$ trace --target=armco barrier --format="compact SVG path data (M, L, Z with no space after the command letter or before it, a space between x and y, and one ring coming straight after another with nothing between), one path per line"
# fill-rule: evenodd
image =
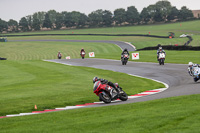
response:
M0 60L6 60L8 59L4 58L0 57Z
M162 48L165 50L193 50L200 51L200 46L195 47L191 46L177 46L170 45L166 46L162 46ZM156 50L159 48L156 46L154 47L146 47L141 49L137 49L137 51L144 50Z
M155 35L141 34L27 34L23 35L5 35L8 37L13 37L28 36L59 36L63 35L62 36L66 35L81 36L79 35L84 36L141 36L148 37L163 38L170 38L167 36L159 36Z

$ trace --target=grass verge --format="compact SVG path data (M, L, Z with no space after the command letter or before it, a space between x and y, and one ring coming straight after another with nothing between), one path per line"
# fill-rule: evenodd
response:
M42 114L29 116L8 118L6 119L0 119L1 123L0 128L1 132L13 132L11 133L20 132L57 132L61 133L68 132L72 133L93 132L97 132L114 133L118 132L135 133L159 133L163 132L172 133L176 132L177 133L198 133L200 129L199 125L200 123L200 118L199 114L200 110L199 105L200 95L192 95L188 96L183 96L163 99L144 102L127 104L121 105L92 108L87 108L75 110L71 110Z
M200 52L198 51L173 51L165 50L166 53L166 57L165 62L168 63L182 64L186 64L191 61L195 63L200 63ZM139 60L135 60L133 61L140 62L153 62L158 63L157 59L156 55L157 56L156 52L158 51L155 50L149 50L145 51L138 51L140 55L140 59Z

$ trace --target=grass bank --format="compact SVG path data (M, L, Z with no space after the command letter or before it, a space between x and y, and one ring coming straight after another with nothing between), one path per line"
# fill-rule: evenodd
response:
M198 51L173 51L165 50L166 53L166 57L165 62L168 63L182 64L186 64L191 61L195 63L200 63L200 52ZM148 50L146 51L138 51L140 55L140 59L138 60L133 60L136 62L153 62L157 63L158 61L157 62L157 57L155 56L157 56L156 52L158 51L154 50Z
M0 119L1 123L0 128L1 132L13 132L11 133L20 132L57 132L61 133L68 132L72 133L93 132L97 132L114 133L118 132L135 133L159 133L163 132L172 133L191 133L189 132L195 133L199 132L200 128L199 126L200 122L200 118L199 113L200 110L199 105L200 95L193 95L189 96L183 96L163 99L145 102L121 105L92 108L87 108L75 110L71 110L49 113L29 116L8 118L6 119Z

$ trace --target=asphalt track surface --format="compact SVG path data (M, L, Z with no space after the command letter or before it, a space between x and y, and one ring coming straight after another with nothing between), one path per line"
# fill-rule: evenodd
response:
M152 100L170 97L195 94L200 94L200 81L196 83L194 82L192 77L187 73L187 65L185 64L172 64L164 63L166 64L161 66L157 63L149 63L135 62L129 61L127 65L122 65L120 60L97 59L95 58L87 58L85 59L72 59L68 60L64 59L58 60L59 59L50 60L46 60L48 61L65 64L68 65L78 66L82 66L96 68L108 70L130 74L136 75L156 80L161 81L169 85L168 89L160 93L155 94L141 97L135 99L131 99L127 101L123 102L119 102L107 104L93 105L89 107L91 107L96 106L94 107L122 104L147 101ZM112 43L117 45L122 48L126 48L130 51L135 51L134 47L126 43L117 41L92 41L70 40L17 40L20 41L53 41L74 42L95 42Z

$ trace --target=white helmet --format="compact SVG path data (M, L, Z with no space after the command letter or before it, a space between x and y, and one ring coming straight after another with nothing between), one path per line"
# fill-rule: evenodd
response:
M190 66L194 64L191 62L188 63L189 67Z

